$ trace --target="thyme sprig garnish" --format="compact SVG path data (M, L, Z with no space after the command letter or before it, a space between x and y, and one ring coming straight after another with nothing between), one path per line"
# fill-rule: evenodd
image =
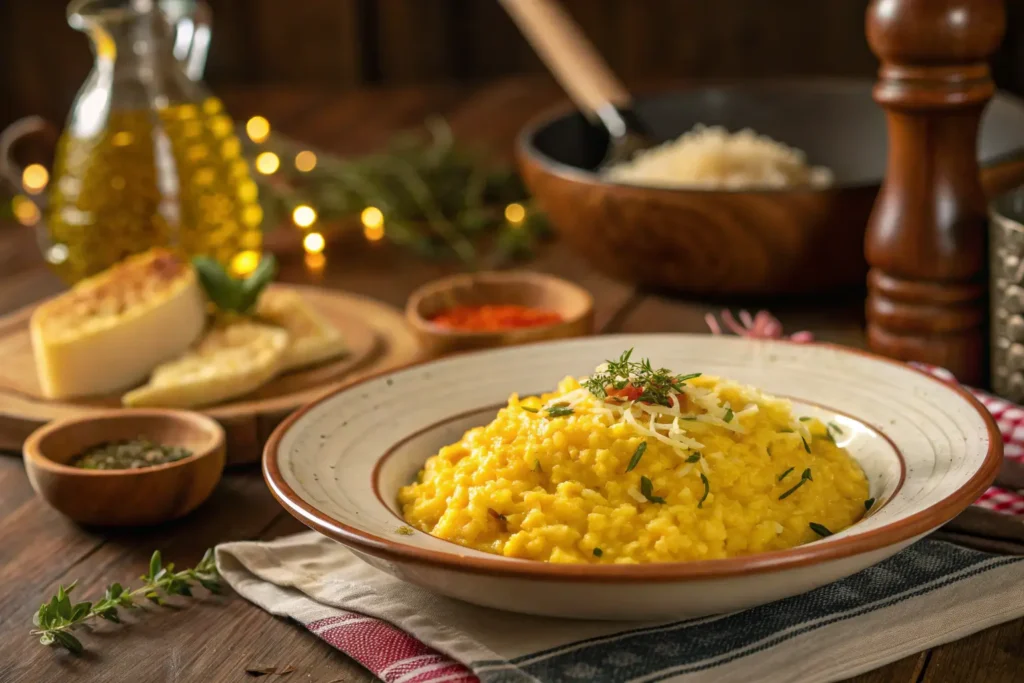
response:
M828 528L823 525L813 522L809 523L810 529L820 537L828 537L834 534Z
M163 566L160 551L154 552L150 560L148 573L141 577L143 585L134 589L123 588L118 582L107 587L103 598L95 602L85 601L72 604L70 596L78 581L68 586L59 585L56 595L47 602L42 604L33 618L34 629L29 633L39 636L39 642L44 645L59 645L74 654L81 654L84 650L83 644L71 631L86 624L90 619L99 618L115 623L120 623L119 608L138 608L140 598L144 598L158 605L166 605L165 597L177 595L191 598L193 585L198 584L212 593L219 594L223 591L212 549L208 549L196 567L175 572L173 562Z
M643 440L637 447L633 455L626 468L626 472L632 471L638 464L647 448L647 442Z
M808 453L812 453L811 448L806 439L802 436L801 437L801 441L803 445L804 450Z
M662 497L653 495L653 485L650 479L645 476L641 476L640 485L641 494L650 502L653 503L663 504L667 501Z
M785 477L795 469L794 467L790 467L780 474L777 480L777 481L781 482Z
M687 463L694 463L699 462L702 456L700 453L695 452L688 456L685 461Z
M843 435L843 430L834 422L828 422L827 427L829 431L834 431L838 435Z
M806 468L802 473L800 481L788 490L779 496L778 500L783 500L791 495L803 485L806 481L813 481L810 468Z
M702 482L704 487L704 491L703 495L699 501L697 507L701 509L710 492L709 480L707 478L704 473L700 473L700 478Z
M649 359L644 359L638 362L631 360L633 349L628 349L616 360L607 361L603 370L594 374L583 382L583 387L599 398L607 398L609 389L620 391L629 386L641 390L634 400L657 405L671 406L670 396L679 393L682 384L691 379L699 377L701 373L677 375L664 368L654 369Z

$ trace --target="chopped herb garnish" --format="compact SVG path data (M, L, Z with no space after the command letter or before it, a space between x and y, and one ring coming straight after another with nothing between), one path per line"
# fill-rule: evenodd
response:
M727 407L725 414L723 418L726 423L731 422L734 416L734 412L731 408Z
M778 481L780 482L790 473L795 469L791 467L786 470L780 475L779 474Z
M779 433L793 433L793 430L788 428L784 428L779 430Z
M600 558L603 554L603 550L599 547L595 547L592 552L594 556Z
M413 529L404 525L397 528L396 531L397 534L405 536L412 535L415 533Z
M811 470L809 468L804 470L798 483L778 497L782 500L788 497L803 485L807 481L813 481L811 474Z
M871 509L875 502L875 498L872 497L864 501L864 506L866 511L869 511Z
M639 444L627 466L626 472L630 472L636 467L647 448L647 442L644 441Z
M682 375L674 375L666 368L654 369L648 358L637 362L631 361L632 348L622 354L618 360L608 360L604 371L596 373L583 382L583 387L598 398L607 399L609 390L620 391L628 386L640 389L640 394L633 399L640 402L666 406L671 406L670 396L679 393L682 384L691 379L699 377L702 373L693 373Z
M547 409L549 417L564 417L573 414L573 409L566 404L556 404Z
M707 498L709 494L710 490L709 481L704 473L700 473L700 478L704 486L704 491L703 495L699 501L697 507L702 508L704 502Z
M641 493L649 502L663 504L667 501L662 497L656 496L653 495L653 485L650 479L645 476L641 476L640 485Z
M804 422L812 420L813 418L809 416L802 416L798 419L803 422Z
M811 530L821 537L826 537L831 536L833 532L823 525L814 522L810 522L809 526Z
M807 453L811 453L812 452L810 446L806 440L803 436L801 436L801 440L804 448Z
M701 458L701 454L698 453L694 453L687 457L686 462L689 463L694 463L698 462Z
M522 405L519 405L521 409L527 412L534 413L534 414L538 413L538 410L534 408Z
M685 421L697 421L697 417L693 416L686 416L679 418Z
M835 432L837 434L842 435L844 432L836 423L832 422L828 422L827 425L828 429Z
M826 429L825 433L825 437L834 445L838 446L838 445L830 430Z

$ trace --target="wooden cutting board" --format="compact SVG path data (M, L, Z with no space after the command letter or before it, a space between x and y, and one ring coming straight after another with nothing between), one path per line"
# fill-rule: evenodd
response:
M343 335L350 350L345 356L318 366L281 375L251 394L201 411L217 419L226 430L228 464L259 461L264 443L275 427L296 408L361 378L421 360L423 356L420 344L399 311L381 302L347 293L309 287L273 285L274 289L288 289L300 294L320 311ZM36 428L54 419L76 416L120 406L120 395L51 401L42 397L36 375L28 324L34 305L0 318L0 449L19 450L24 439Z

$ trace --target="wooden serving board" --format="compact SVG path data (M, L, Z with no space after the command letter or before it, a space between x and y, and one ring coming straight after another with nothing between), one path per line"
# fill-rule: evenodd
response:
M227 459L229 464L252 462L260 460L263 445L274 428L295 409L332 391L369 375L415 362L423 357L421 346L400 312L385 304L363 297L340 292L309 287L274 285L275 289L289 289L300 294L330 320L344 336L349 352L338 359L307 369L283 374L249 395L200 411L217 419L225 429L227 437ZM120 395L51 401L42 396L36 376L28 324L35 304L0 319L0 449L19 450L28 434L51 420L77 416L120 406Z

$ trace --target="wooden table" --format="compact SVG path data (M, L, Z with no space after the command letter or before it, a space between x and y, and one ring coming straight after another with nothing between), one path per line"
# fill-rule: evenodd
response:
M123 626L104 625L83 637L89 650L79 659L39 645L28 633L32 614L59 584L78 579L80 597L94 595L110 582L132 583L144 570L154 548L181 566L194 563L206 548L225 541L275 538L304 528L275 503L255 466L228 472L210 501L184 520L150 529L114 531L76 527L34 496L18 456L0 454L0 679L1 683L34 683L96 681L129 683L251 681L244 671L249 665L293 665L297 671L279 680L291 683L373 680L361 667L292 623L270 616L236 596L182 602L180 609L151 609L130 615ZM264 114L280 131L340 153L371 151L398 128L416 125L429 113L446 115L460 138L488 143L498 152L509 154L516 131L532 115L563 97L550 81L524 77L472 89L451 86L405 88L332 94L292 88L221 93L236 117ZM530 267L572 279L589 289L597 301L597 325L601 332L704 331L703 314L726 306L770 306L790 332L808 328L825 340L862 346L861 293L800 301L697 302L640 291L597 274L565 249L555 244L542 250ZM859 683L1020 682L1024 669L1024 623L1021 619L907 658L853 680ZM308 274L300 256L283 259L282 279L357 292L400 306L415 286L449 271L450 265L425 263L387 246L346 243L328 251L328 265L320 279ZM0 224L0 315L60 289L39 258L29 229Z

